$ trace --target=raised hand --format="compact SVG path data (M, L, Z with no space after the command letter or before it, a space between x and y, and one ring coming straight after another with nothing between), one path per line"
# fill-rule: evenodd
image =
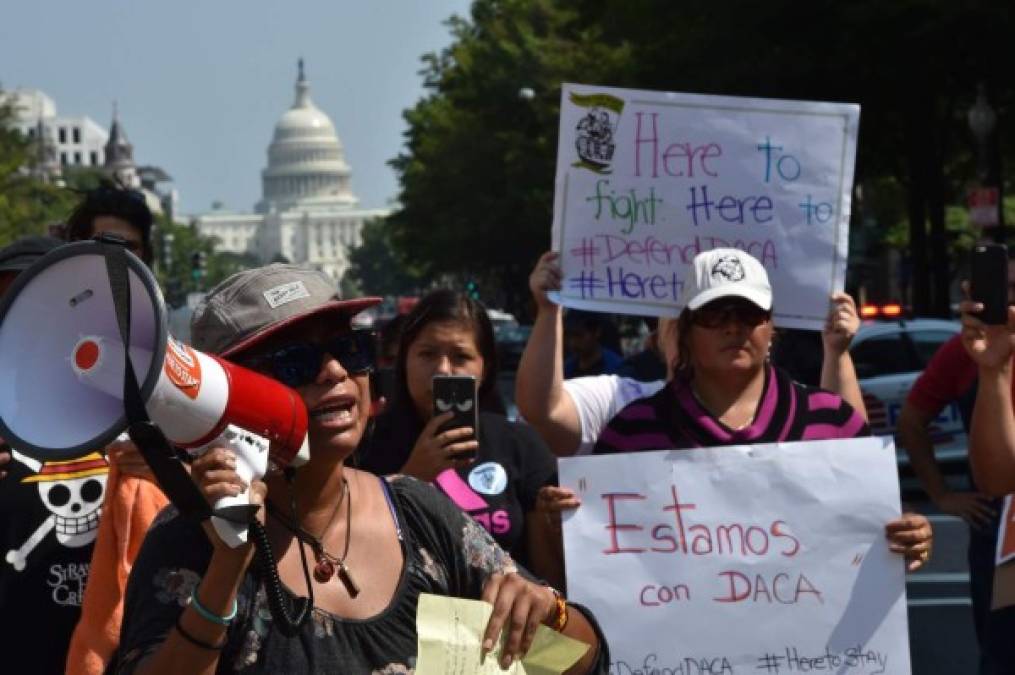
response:
M445 470L469 464L478 448L478 442L475 438L474 430L470 427L461 427L439 432L439 427L454 416L453 410L432 417L420 434L407 461L401 469L401 473L429 482Z
M547 292L560 290L562 274L559 262L559 254L551 250L541 256L529 277L529 288L539 309L551 308L555 306L547 296Z
M263 504L267 491L267 486L261 480L254 480L248 485L236 471L237 461L234 450L224 447L212 447L203 454L194 460L191 467L191 476L205 498L212 505L224 497L240 495L249 486L248 499L250 503L259 506ZM206 533L216 550L233 551L244 556L249 550L251 544L242 545L234 549L221 539L214 529L210 520L206 520L203 524ZM265 518L265 510L261 507L256 514L258 519L263 525Z
M829 312L822 333L822 340L826 352L836 355L842 354L848 349L851 342L860 327L860 321L853 298L845 293L836 293L831 296Z
M106 447L106 453L110 462L116 465L120 472L125 475L143 478L154 481L154 475L135 444L129 438L124 436L116 439Z
M961 337L964 346L971 359L982 367L997 369L1007 365L1015 352L1015 308L1008 307L1008 325L989 325L984 323L975 315L983 309L983 304L968 299L960 303L962 328Z

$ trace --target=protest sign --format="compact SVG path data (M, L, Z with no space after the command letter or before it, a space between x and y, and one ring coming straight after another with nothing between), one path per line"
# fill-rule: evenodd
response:
M583 504L564 519L568 598L591 607L601 624L611 648L611 675L711 675L737 673L784 675L801 672L869 675L910 673L903 557L889 551L883 526L901 513L894 446L890 439L858 439L649 452L561 459L560 484L576 491Z
M562 254L563 277L560 298L564 305L602 311L675 317L681 307L684 272L697 253L719 247L743 249L763 262L773 284L775 322L779 326L820 329L827 315L829 294L843 289L859 111L858 105L668 93L565 84L562 91L553 229L554 249Z

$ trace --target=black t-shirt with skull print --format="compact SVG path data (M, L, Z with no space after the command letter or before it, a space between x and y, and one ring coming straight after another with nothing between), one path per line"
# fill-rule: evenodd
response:
M0 483L0 636L1 671L13 673L64 673L70 639L79 616L105 491L108 463L99 453L86 453L81 457L59 462L41 462L16 451L7 467L8 475Z

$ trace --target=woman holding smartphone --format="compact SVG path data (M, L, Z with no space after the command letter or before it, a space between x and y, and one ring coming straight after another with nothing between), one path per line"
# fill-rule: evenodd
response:
M395 369L395 397L387 410L378 420L372 439L357 456L360 467L378 474L401 473L434 483L465 511L481 524L513 558L553 585L561 585L563 574L559 546L548 545L557 536L545 514L537 513L537 496L541 487L555 483L556 461L545 444L529 426L509 422L502 414L490 411L499 409L496 387L496 350L492 325L483 306L464 294L443 288L425 296L405 319ZM478 410L478 430L470 426L447 427L470 404L464 400L435 401L434 384L446 376L473 377L471 407Z

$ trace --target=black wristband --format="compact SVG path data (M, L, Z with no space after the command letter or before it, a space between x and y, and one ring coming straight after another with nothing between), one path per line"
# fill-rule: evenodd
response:
M177 631L185 640L198 647L212 651L221 651L227 643L228 638L227 634L223 635L222 639L219 644L212 644L196 638L183 628L182 623L182 612L176 622L175 627Z

